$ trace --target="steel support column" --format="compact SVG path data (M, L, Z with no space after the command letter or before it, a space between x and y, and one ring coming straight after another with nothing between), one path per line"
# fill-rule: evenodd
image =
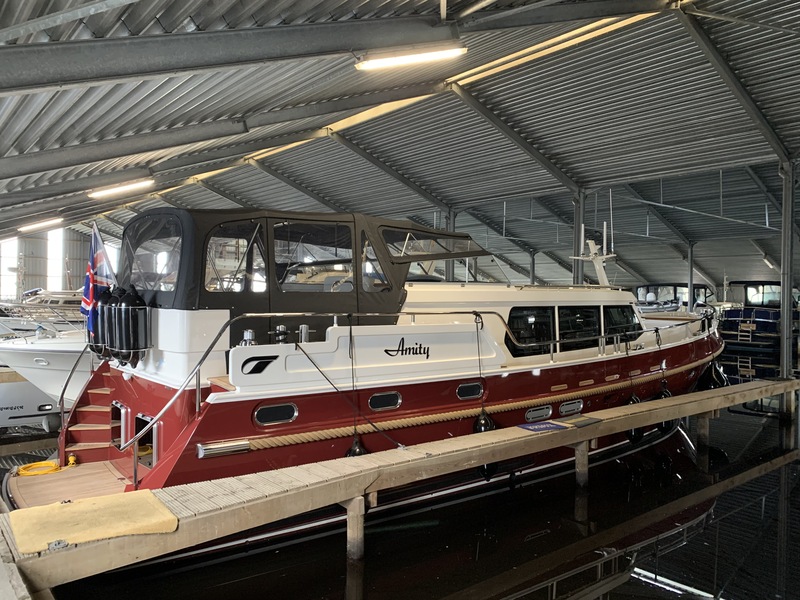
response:
M689 244L687 251L688 272L687 281L688 290L687 305L687 312L692 311L695 302L693 284L694 286L694 244Z
M793 251L793 233L791 225L793 221L795 193L794 186L794 165L788 161L781 164L780 173L783 180L782 207L781 264L781 365L780 376L787 378L792 377L794 368L792 360L792 327L793 299L792 295L793 283L792 271L793 263L792 255Z
M574 207L573 230L573 254L576 258L573 259L573 284L579 285L583 283L584 277L584 261L577 257L581 256L584 250L583 246L584 242L583 237L584 230L585 206L586 193L580 192L573 198Z

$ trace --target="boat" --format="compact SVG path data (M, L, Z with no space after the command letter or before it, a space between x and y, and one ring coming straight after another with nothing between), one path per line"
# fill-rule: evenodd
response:
M684 283L655 283L638 286L633 290L637 298L637 305L643 313L660 312L675 312L679 311L694 312L714 304L714 292L705 284L693 284L694 292L694 299L690 307L689 302L688 284Z
M80 313L82 290L51 291L39 287L23 292L21 303L0 303L0 334L9 333L13 335L34 333L42 330L54 331L83 330L85 317Z
M206 211L165 208L143 212L125 225L116 287L97 294L98 316L89 346L100 364L71 410L59 439L58 459L61 470L44 476L6 478L6 493L14 508L139 489L154 489L385 450L504 427L522 426L694 390L724 345L711 316L658 321L655 328L636 310L631 292L606 286L535 286L471 281L491 255L466 234L354 213L296 213L269 211ZM443 492L519 475L573 458L571 449L563 449L461 472L459 483L436 481L389 492L392 498L430 496L433 485ZM648 430L601 437L594 452L601 453L639 443ZM24 347L0 345L0 360Z
M0 303L0 336L12 345L24 346L25 350L9 356L10 364L0 365L0 432L22 426L42 428L46 432L56 431L60 427L62 415L61 394L65 379L85 345L85 318L80 312L82 291L53 291L36 288L23 292L22 303ZM78 396L90 373L89 356L87 355L66 391L64 401L67 411ZM38 381L35 386L30 380Z
M729 282L729 294L734 305L722 311L719 323L720 332L726 344L720 363L727 376L735 383L780 376L781 332L781 281L759 280L743 280ZM797 308L798 291L792 290L792 364L797 365L798 337L800 330L800 313Z
M0 367L0 435L20 427L29 427L40 428L49 433L57 431L61 424L61 411L58 404L48 395L16 372L7 367Z
M50 330L41 330L34 335L14 337L0 342L0 363L13 370L49 397L59 412L61 403L69 410L84 388L100 361L93 360L91 353L85 352L87 344L85 330L74 330L57 332Z

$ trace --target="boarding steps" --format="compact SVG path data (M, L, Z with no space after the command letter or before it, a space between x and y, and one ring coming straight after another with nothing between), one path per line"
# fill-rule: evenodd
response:
M66 428L62 431L63 441L63 456L60 456L61 464L67 464L68 458L72 455L80 462L91 462L108 459L113 440L118 439L120 434L120 422L111 420L111 400L114 388L113 375L107 363L103 363L93 374L86 388L71 411Z
M119 419L112 419L112 402L114 398L114 390L124 385L122 372L111 368L104 362L92 376L83 393L73 408L66 428L61 434L66 438L60 447L64 449L60 459L62 464L67 464L70 455L74 456L78 463L120 459L132 456L132 448L120 453L118 448L121 436L121 423ZM236 390L231 384L228 375L207 378L210 385L210 393Z

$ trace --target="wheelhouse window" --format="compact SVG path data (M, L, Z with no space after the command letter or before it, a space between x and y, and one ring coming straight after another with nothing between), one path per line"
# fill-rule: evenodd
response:
M352 232L350 226L340 223L283 221L273 225L273 237L276 274L280 290L287 292L354 292Z
M763 284L750 284L745 287L746 302L746 306L767 307L780 307L781 303L781 290L780 285Z
M175 291L179 269L181 253L182 233L180 222L174 216L164 216L138 222L135 230L129 231L126 236L123 249L125 262L129 264L129 280L120 282L121 285L133 285L138 291L149 290L170 292ZM126 269L122 267L121 273L125 273Z
M362 268L362 285L364 290L368 292L377 292L390 290L391 286L378 260L373 247L366 234L362 232L362 245L361 260Z
M431 258L435 256L445 258L449 255L472 255L479 251L486 252L470 238L463 238L449 237L445 234L439 235L433 233L399 229L383 228L382 232L384 240L391 255L397 258Z
M266 263L264 258L263 233L260 224L248 221L244 222L222 224L215 229L208 241L206 248L205 289L212 292L238 292L249 291L258 293L266 291Z
M506 333L505 343L513 357L519 357L544 354L549 354L551 350L551 342L555 340L554 313L554 307L515 307L510 310L508 321L508 325L517 343Z
M607 336L611 336L606 340L611 344L614 340L613 336L620 335L620 341L630 341L636 339L643 328L636 317L635 311L631 305L624 305L622 306L603 306L603 313L605 332Z
M599 307L594 306L584 307L567 306L558 308L559 336L561 340L560 350L565 351L596 347L599 345L600 327L600 320Z

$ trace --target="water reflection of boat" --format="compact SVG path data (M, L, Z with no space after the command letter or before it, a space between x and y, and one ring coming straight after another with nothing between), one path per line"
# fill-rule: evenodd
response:
M117 279L124 290L100 297L95 351L111 368L95 374L71 413L58 450L62 466L72 457L78 466L40 477L12 478L10 489L16 505L27 506L104 493L168 486L365 453L586 412L692 390L722 345L711 319L681 320L648 330L628 292L604 287L548 287L457 282L407 282L408 273L476 273L490 256L466 235L360 215L161 210L138 215L125 229ZM462 474L460 485L518 473L572 456L569 448ZM598 439L597 453L629 443L625 433ZM106 464L96 477L84 475L90 462ZM442 261L462 261L462 268L447 270ZM404 489L409 495L430 494L430 489ZM0 348L0 359L18 349Z
M679 429L628 454L593 464L591 497L582 499L575 489L573 473L544 476L457 501L432 503L423 509L390 518L382 510L367 513L366 559L362 564L345 563L341 528L329 535L251 546L242 551L164 560L62 586L54 592L63 600L87 596L133 598L134 582L147 582L153 600L172 597L177 593L200 600L224 595L244 599L262 597L266 589L272 597L300 600L324 598L364 598L391 600L399 598L467 598L570 597L593 598L626 581L636 567L649 557L660 557L684 544L703 529L714 506L713 499L687 505L673 512L658 508L703 486L701 474L694 465L694 449Z

